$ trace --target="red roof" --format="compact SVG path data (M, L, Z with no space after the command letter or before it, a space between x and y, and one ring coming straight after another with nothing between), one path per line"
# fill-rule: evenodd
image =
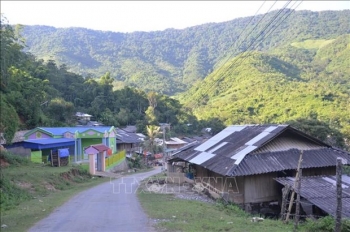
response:
M111 149L107 146L103 144L95 144L97 145L92 145L84 149L85 151L92 148L99 152L103 152L108 150Z
M159 159L163 157L163 154L161 153L157 154L156 154L153 156L157 159Z

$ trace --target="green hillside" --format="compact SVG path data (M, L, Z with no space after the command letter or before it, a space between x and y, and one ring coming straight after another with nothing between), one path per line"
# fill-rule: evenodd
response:
M202 82L191 88L188 92L181 95L180 99L188 108L193 109L194 114L201 119L216 117L224 120L225 124L264 123L283 123L301 118L319 120L339 129L350 139L350 64L349 60L350 54L350 35L343 35L322 46L318 42L316 46L308 45L309 41L303 44L282 47L270 52L256 52L246 53L233 59L223 67L215 71Z
M4 132L5 140L10 141L17 130L31 129L38 126L69 126L75 124L74 112L87 112L106 125L123 126L133 124L143 131L146 125L156 125L162 122L171 123L172 133L183 135L196 134L203 128L211 127L214 134L229 124L258 123L289 123L321 139L344 148L344 141L350 148L350 45L349 10L320 12L300 11L296 12L276 29L275 33L256 44L254 51L243 52L264 25L260 26L240 47L238 38L244 28L251 18L241 18L229 22L208 24L180 30L171 29L154 32L117 33L97 31L80 28L59 29L42 26L25 26L23 32L26 42L22 42L17 29L10 26L1 18L0 96L1 103L0 132ZM265 16L271 19L273 12ZM258 22L259 16L252 21Z
M40 59L48 60L53 59L58 65L66 64L69 71L86 76L90 74L99 77L110 71L112 77L118 81L117 87L129 86L141 88L147 92L152 90L161 93L172 95L183 92L191 87L194 83L203 79L214 70L221 65L224 58L237 55L247 48L275 15L276 11L263 15L257 15L246 29L245 27L253 17L244 17L221 23L211 23L187 28L182 30L168 29L163 31L147 32L121 33L102 31L97 31L81 28L56 28L44 26L25 26L22 34L26 41L26 50ZM260 44L255 49L264 51L294 42L294 46L303 48L318 47L338 36L350 33L349 21L350 15L350 10L343 11L325 11L321 12L301 11L295 12L278 26L274 24L270 25L277 28L273 33L264 39L258 40ZM256 24L259 25L252 31ZM314 40L320 41L315 44Z
M327 45L333 41L335 40L333 39L328 40L324 39L320 39L316 40L308 39L310 40L306 40L299 42L295 42L291 44L294 47L304 49L318 49L322 47Z

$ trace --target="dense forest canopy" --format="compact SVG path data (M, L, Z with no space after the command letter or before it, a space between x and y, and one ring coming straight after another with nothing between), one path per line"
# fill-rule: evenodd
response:
M350 35L343 35L334 39L328 40L309 40L288 45L265 52L256 51L243 54L239 57L234 58L218 71L214 72L205 79L180 96L180 101L184 103L185 107L191 108L196 116L201 119L213 117L218 117L227 124L266 123L283 123L296 121L308 122L300 119L308 119L310 124L313 120L341 131L348 140L350 136L350 51ZM328 135L324 135L322 139L326 140Z
M67 70L67 66L63 64L59 66L54 60L45 61L23 51L24 45L14 28L7 24L6 19L2 17L1 22L1 107L0 130L4 135L6 141L11 141L16 130L31 129L38 126L72 126L76 124L74 116L77 111L84 112L93 115L95 119L107 125L120 126L137 125L140 132L145 132L148 124L170 123L172 127L171 133L184 134L190 134L198 132L202 127L210 127L212 119L199 121L189 112L183 109L179 101L164 95L153 92L147 93L145 91L130 87L125 87L118 90L113 90L113 79L108 72L98 78L84 77ZM224 125L220 122L214 124L216 131L223 129ZM150 95L157 102L156 106L151 106L149 102Z
M168 29L163 31L124 33L91 30L83 28L57 28L45 26L25 26L21 32L27 43L26 50L40 59L47 61L52 59L59 65L63 64L67 65L68 70L78 74L99 77L109 72L112 78L118 81L115 86L119 88L125 86L138 87L147 92L152 91L169 95L173 95L187 90L195 83L202 80L214 70L220 67L225 59L229 56L233 57L244 51L249 47L260 32L267 28L275 29L272 34L263 39L257 39L258 44L254 50L264 51L294 42L303 41L309 39L333 39L340 35L350 33L349 21L350 15L350 10L316 12L304 11L291 12L288 8L279 16L293 14L282 22L283 18L279 18L268 27L266 27L271 20L279 11L274 11L253 17L238 18L227 22L219 23L212 23L191 27L182 30Z
M229 124L264 123L285 123L290 124L330 144L345 148L350 144L350 64L350 41L349 10L319 12L301 11L293 13L293 19L288 19L279 25L271 36L256 42L251 50L246 49L253 41L248 35L247 40L241 41L239 35L245 36L244 28L252 19L252 24L246 28L248 32L263 16L240 18L228 22L207 24L180 30L169 29L164 31L150 32L120 33L96 31L80 28L59 29L45 26L10 26L2 16L1 23L1 111L0 128L9 142L16 130L33 128L37 126L66 126L75 124L73 115L78 111L88 113L107 125L121 126L136 124L140 132L146 132L146 125L157 125L161 122L172 124L172 134L198 134L203 127L212 127L215 134ZM251 34L252 38L263 28L264 24ZM267 19L273 17L274 11L265 15Z

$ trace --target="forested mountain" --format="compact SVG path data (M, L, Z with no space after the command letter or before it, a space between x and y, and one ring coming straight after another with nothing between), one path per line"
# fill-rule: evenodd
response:
M45 62L28 53L22 51L24 44L14 29L6 23L5 19L1 18L0 42L1 48L0 65L0 135L4 137L8 143L11 143L14 133L18 130L32 129L39 126L72 126L76 125L75 113L79 111L93 115L94 119L111 126L137 125L139 132L146 132L146 125L157 125L161 123L171 123L171 132L167 132L166 136L173 136L177 134L186 135L199 132L202 127L214 127L215 133L225 127L222 123L213 119L198 121L191 113L184 110L178 100L173 99L168 96L152 92L147 93L141 90L128 87L113 91L113 79L108 72L96 79L82 76L68 71L64 64L59 66L52 60Z
M147 32L119 33L104 31L97 31L81 28L57 28L45 26L24 26L21 33L26 41L26 50L40 59L53 60L59 65L63 64L67 65L68 70L84 76L88 75L99 77L110 71L112 78L118 80L114 85L118 87L125 86L138 87L148 92L152 90L161 93L171 95L185 91L198 81L203 79L214 70L222 65L224 58L237 55L248 48L257 36L278 12L274 11L267 14L254 17L245 17L222 23L210 23L181 30L169 29L163 31ZM325 11L321 12L301 11L295 12L284 21L278 20L270 26L277 29L266 38L256 41L261 43L254 50L264 51L284 45L309 39L333 39L341 35L350 33L349 21L350 10L342 11Z
M334 39L326 40L306 40L302 42L297 42L266 52L257 51L245 53L231 60L223 67L215 71L204 80L179 97L186 107L193 110L194 114L201 119L213 117L218 117L227 124L266 123L293 123L302 119L307 119L310 123L317 121L324 122L332 128L336 128L343 132L348 139L350 138L350 35L343 35ZM326 133L323 139L327 139Z
M254 17L241 18L223 23L212 23L180 30L171 29L153 32L120 33L97 31L80 28L60 29L44 26L11 27L1 21L1 80L0 85L1 103L0 132L5 132L8 142L16 129L30 129L37 126L56 126L73 125L72 116L77 111L87 112L107 125L120 126L136 123L141 131L148 125L156 125L160 122L171 123L173 132L182 134L197 133L202 127L212 127L214 134L228 124L259 123L288 123L333 145L344 147L350 143L350 41L349 10L320 12L298 11L281 23L271 35L255 42L257 35L276 12ZM251 29L261 20L261 24L250 34ZM255 46L247 50L253 42ZM252 18L251 25L245 28Z

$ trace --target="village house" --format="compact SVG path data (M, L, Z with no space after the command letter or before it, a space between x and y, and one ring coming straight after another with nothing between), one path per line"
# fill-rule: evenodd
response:
M88 160L88 155L84 153L84 148L96 144L103 144L109 147L114 155L117 151L116 146L116 132L114 126L88 127L79 127L38 127L28 131L17 133L15 137L18 140L12 141L15 142L4 147L13 153L28 157L34 162L40 163L48 161L52 151L61 151L67 155L67 151L68 149L69 160L73 162L80 162Z
M331 146L288 125L234 125L228 127L203 143L194 142L180 149L169 159L167 168L169 180L180 183L187 180L199 184L214 197L220 198L240 205L248 211L259 205L272 203L280 205L283 186L274 179L284 177L295 177L298 161L302 152L303 156L301 165L303 176L336 175L336 160L339 156L348 164L350 164L350 157L349 153Z
M142 148L142 144L144 140L145 136L141 134L133 132L130 132L130 130L122 129L118 128L116 129L117 133L116 136L117 146L117 150L120 151L125 150L126 152L126 156L130 158L133 153L142 153L143 149Z
M187 143L187 142L180 139L176 137L173 137L168 140L165 140L165 144L167 149L171 149L175 150L180 148L186 145Z

